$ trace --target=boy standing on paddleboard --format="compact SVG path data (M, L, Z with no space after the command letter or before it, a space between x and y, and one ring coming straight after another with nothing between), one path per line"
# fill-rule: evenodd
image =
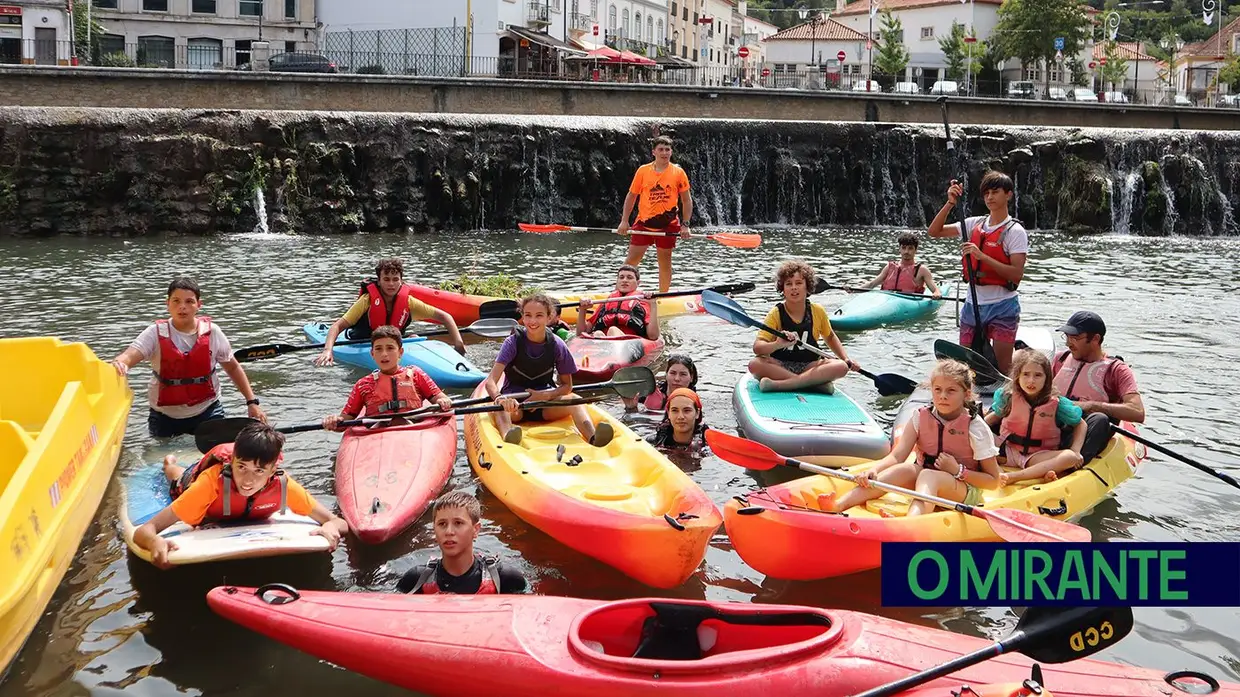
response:
M653 141L654 161L638 167L623 205L622 216L617 232L622 235L642 231L665 233L678 233L683 239L689 239L689 224L693 211L693 206L688 178L683 169L670 161L672 154L672 140L666 136L658 136ZM675 234L659 235L632 234L626 264L636 266L641 262L649 245L656 244L660 293L670 290L672 275L672 253L677 241ZM638 206L637 221L629 226L635 202Z
M475 553L474 542L480 532L480 505L476 498L465 491L454 490L439 498L433 506L434 535L441 554L440 559L417 565L404 574L397 584L398 592L417 594L520 594L527 590L527 582L520 572L497 560Z

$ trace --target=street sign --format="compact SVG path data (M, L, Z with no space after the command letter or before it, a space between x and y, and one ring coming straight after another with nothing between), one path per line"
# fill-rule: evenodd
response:
M1107 59L1104 55L1104 57L1100 58L1100 64L1104 66L1107 64Z
M962 40L966 43L974 43L977 41L976 37L972 36L965 36Z
M1054 48L1058 51L1062 51L1065 46L1065 41L1064 37L1056 37L1054 40Z
M844 50L840 50L837 54L837 59L842 62L846 59L846 54Z
M741 58L747 58L749 54L749 49L745 46L741 46L738 50L738 56Z
M761 76L763 77L767 77L769 76L771 72L769 68L763 68L761 72Z
M1062 63L1064 59L1062 51L1057 51L1055 60L1058 62Z
M598 36L599 34L599 25L596 23L592 25L592 32L593 36Z
M1091 61L1088 65L1089 69L1095 69L1097 65L1095 62Z
M867 50L873 49L872 48L872 40L868 39L867 38L866 46Z

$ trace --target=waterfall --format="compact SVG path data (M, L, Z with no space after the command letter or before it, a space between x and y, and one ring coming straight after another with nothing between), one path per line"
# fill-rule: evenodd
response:
M1113 186L1112 203L1112 230L1117 233L1124 234L1132 234L1131 223L1134 210L1134 202L1138 194L1138 187L1142 182L1141 172L1137 170L1132 170L1122 177L1121 182L1118 186L1118 193ZM1114 202L1119 201L1118 205Z
M253 206L256 214L257 222L253 231L254 232L265 234L269 233L268 219L267 210L264 193L261 187L254 188L254 195Z

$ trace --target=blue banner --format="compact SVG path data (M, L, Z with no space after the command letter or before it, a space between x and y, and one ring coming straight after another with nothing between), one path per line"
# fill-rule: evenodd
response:
M999 543L891 543L882 544L882 605L887 606L1099 606L1103 605L1209 607L1240 607L1240 543L1080 543L1019 544Z

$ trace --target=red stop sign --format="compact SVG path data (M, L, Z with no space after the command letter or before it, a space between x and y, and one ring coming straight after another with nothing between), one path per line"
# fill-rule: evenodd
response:
M761 72L761 77L765 77L769 76L771 72L769 68L763 68Z
M749 49L745 46L741 46L738 50L738 56L742 58L747 58L749 54Z
M1102 65L1106 65L1107 63L1107 59L1104 57L1100 59L1100 64Z
M846 54L844 50L840 50L837 54L837 58L840 62L844 62L845 58L846 58Z

